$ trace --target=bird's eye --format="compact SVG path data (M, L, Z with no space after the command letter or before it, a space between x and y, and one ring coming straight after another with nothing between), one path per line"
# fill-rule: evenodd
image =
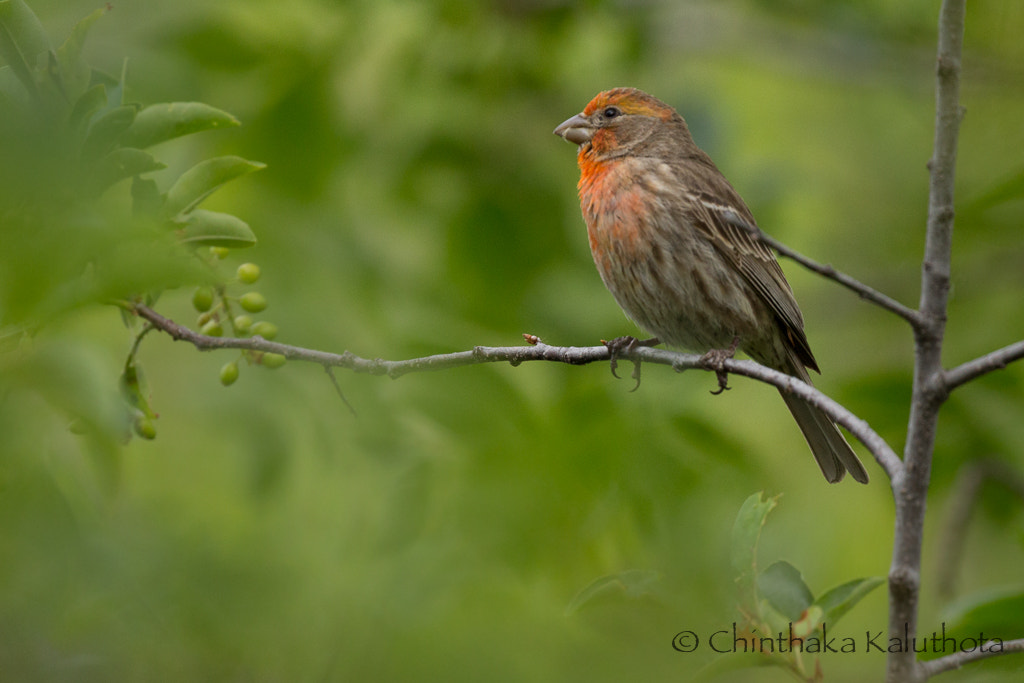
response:
M614 118L618 116L622 113L618 108L613 106L609 106L604 109L603 114L606 118Z

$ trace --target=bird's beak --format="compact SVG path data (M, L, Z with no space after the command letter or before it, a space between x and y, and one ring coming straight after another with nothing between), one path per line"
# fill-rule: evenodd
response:
M590 141L595 131L595 129L589 120L581 113L565 121L557 127L553 132L554 134L562 137L566 140L575 144L580 145Z

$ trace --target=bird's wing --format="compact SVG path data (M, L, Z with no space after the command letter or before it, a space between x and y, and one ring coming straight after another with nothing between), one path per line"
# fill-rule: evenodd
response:
M731 185L714 169L715 173L710 175L703 174L703 187L691 187L688 196L695 213L695 224L748 281L775 312L793 349L804 365L818 372L818 368L803 329L803 318L789 285L771 249L756 237L759 230L748 208Z

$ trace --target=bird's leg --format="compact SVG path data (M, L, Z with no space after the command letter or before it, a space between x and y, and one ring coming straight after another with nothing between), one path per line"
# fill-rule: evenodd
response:
M739 335L735 335L728 349L714 349L710 350L703 355L700 360L700 364L704 367L715 371L718 382L718 389L710 392L713 395L718 395L725 391L730 389L727 383L727 373L724 367L724 361L733 358L739 346L740 340Z
M612 373L615 378L619 379L617 372L618 359L621 354L630 351L638 346L651 347L660 344L660 340L655 337L645 340L640 340L631 336L621 336L608 341L601 340L603 344L609 349L610 368ZM639 387L641 376L641 365L640 361L634 361L634 369L631 376L636 382L635 386L629 391L634 391Z

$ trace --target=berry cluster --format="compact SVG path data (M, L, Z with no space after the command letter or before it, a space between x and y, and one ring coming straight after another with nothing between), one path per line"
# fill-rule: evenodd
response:
M268 320L254 320L253 315L261 313L267 308L267 300L260 291L251 290L237 296L229 295L227 285L213 286L200 286L193 293L192 304L198 313L197 324L202 334L215 337L225 336L225 326L230 335L239 338L257 336L272 341L278 334L278 326ZM248 363L274 369L283 366L286 360L281 354L248 350L243 350L240 357ZM243 285L253 285L259 280L261 273L258 264L247 262L237 266L234 282ZM238 359L225 364L220 371L220 381L225 387L233 384L239 377ZM231 250L225 247L210 247L211 257L218 260L226 258ZM236 311L235 305L243 312Z

